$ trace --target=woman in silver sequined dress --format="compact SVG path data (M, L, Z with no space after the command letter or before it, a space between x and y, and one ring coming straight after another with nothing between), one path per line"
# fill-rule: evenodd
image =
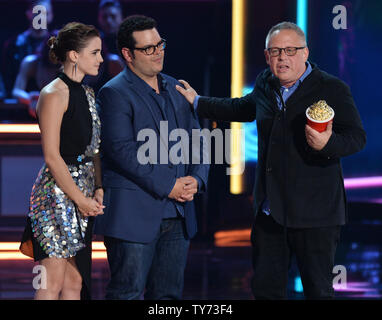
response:
M97 76L99 67L103 60L101 54L101 41L98 31L92 26L72 22L63 27L57 37L51 37L48 42L50 49L50 57L53 62L62 64L62 72L41 91L37 106L37 113L41 134L41 140L45 163L39 173L32 190L27 224L21 245L21 251L40 263L46 270L46 287L36 288L35 299L77 299L90 297L90 289L92 221L96 215L103 214L103 194L99 154L100 132L100 122L96 111L94 94L92 88L80 84L85 75Z

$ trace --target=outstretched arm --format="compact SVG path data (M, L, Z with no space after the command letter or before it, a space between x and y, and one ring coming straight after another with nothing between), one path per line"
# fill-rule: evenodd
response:
M189 103L191 103L200 117L204 118L234 122L252 122L256 117L256 112L255 93L253 92L241 98L219 98L200 96L196 102L195 100L198 95L194 89L184 80L180 80L178 81L184 85L184 88L176 84L176 89L186 98Z

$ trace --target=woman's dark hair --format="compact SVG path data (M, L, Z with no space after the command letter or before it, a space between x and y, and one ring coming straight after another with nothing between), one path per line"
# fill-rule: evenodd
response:
M46 45L48 40L52 37L57 37L58 31L59 30L55 30L51 32L50 33L47 37L45 37L44 41L41 42L36 49L36 53L35 53L41 60L44 66L51 66L57 63L53 63L50 58L49 54L50 50L46 50Z
M122 48L126 48L133 49L135 46L136 42L132 34L135 31L140 31L149 30L154 28L158 25L155 20L149 17L141 15L133 15L126 18L121 24L118 31L117 38L117 44L118 50L122 58L123 58L122 52ZM132 54L134 57L134 53L132 50Z
M86 46L88 41L89 40L94 37L101 37L98 31L93 25L87 25L77 22L70 22L63 27L58 33L57 37L53 36L49 38L48 42L48 46L50 47L49 53L49 57L52 62L56 64L65 62L67 52L73 50L78 52Z

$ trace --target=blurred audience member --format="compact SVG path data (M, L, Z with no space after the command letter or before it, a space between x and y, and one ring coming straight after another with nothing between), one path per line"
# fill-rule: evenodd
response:
M119 26L122 22L123 18L122 8L118 0L101 0L98 9L98 23L101 30L101 34L103 42L103 50L108 53L117 54L118 56L117 44L116 46L117 37L117 33Z
M49 33L48 29L34 29L33 24L33 20L36 15L33 11L33 8L38 5L43 5L46 9L46 21L48 25L53 21L53 12L51 2L50 0L30 0L28 7L25 13L29 23L29 28L22 33L10 39L5 43L3 51L3 73L7 95L10 95L22 61L28 55L35 54L40 44L45 40Z
M123 19L122 7L119 1L115 0L101 0L98 9L98 23L101 30L102 46L104 62L100 67L99 72L97 77L85 77L84 82L92 87L96 94L101 87L108 81L122 71L125 65L119 56L116 43L117 39L117 33L119 26Z
M49 58L49 51L45 49L49 36L40 44L36 54L29 55L24 58L20 66L20 69L16 79L12 93L13 97L17 98L19 102L27 105L29 114L33 117L36 117L36 106L40 91L45 86L54 79L55 79L59 70L59 66L52 63Z

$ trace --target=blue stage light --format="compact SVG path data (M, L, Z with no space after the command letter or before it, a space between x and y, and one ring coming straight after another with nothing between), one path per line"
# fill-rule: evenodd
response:
M296 24L303 30L307 38L308 19L308 0L297 0L297 20Z
M298 276L294 278L294 291L300 293L304 292L303 291L303 288L301 278Z

